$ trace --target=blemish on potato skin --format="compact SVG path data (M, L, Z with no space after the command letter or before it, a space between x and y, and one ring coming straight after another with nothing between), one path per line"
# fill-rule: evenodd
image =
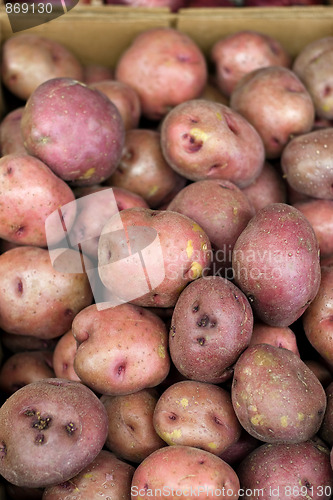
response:
M284 426L284 428L288 426L288 418L287 416L283 416L280 418L280 422L282 426L283 428Z
M190 259L192 257L194 249L193 248L193 244L192 240L188 240L186 250L187 257Z
M6 444L2 441L0 444L0 459L2 459L6 457L7 453L7 448Z
M73 422L69 422L66 426L65 428L67 433L67 434L71 436L77 429L74 423Z
M164 359L166 355L165 351L165 347L163 345L159 345L158 348L158 353L159 357Z
M258 414L254 416L250 420L253 425L258 426L263 425L264 421L264 415Z

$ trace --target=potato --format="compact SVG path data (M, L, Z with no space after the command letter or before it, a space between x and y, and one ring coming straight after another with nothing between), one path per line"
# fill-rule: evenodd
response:
M130 498L130 487L132 478L134 471L134 467L116 458L114 454L103 449L92 462L88 465L77 475L73 477L68 481L54 486L50 486L45 489L43 496L43 500L84 500L98 498L98 495L105 499L111 498L115 500L121 499L125 500Z
M258 318L265 323L272 326L289 326L300 317L315 297L319 289L320 277L320 268L318 244L313 230L310 224L300 211L286 204L278 203L269 205L258 211L241 234L235 245L232 258L235 281L248 298Z
M32 383L16 391L3 405L0 410L0 434L1 452L0 472L6 480L18 486L35 487L44 487L68 480L78 473L92 461L102 449L107 435L107 416L103 405L91 390L82 384L76 382L53 378Z
M75 316L72 326L73 334L78 343L78 347L74 360L74 368L76 373L85 384L94 390L102 394L113 395L121 395L137 392L145 388L154 387L164 380L168 373L170 366L169 356L167 350L167 333L165 325L159 317L146 309L130 304L121 304L116 307L100 310L94 305L88 307Z
M326 389L327 405L322 424L319 430L319 435L331 448L333 445L333 388L333 382L331 382Z
M314 360L315 359L304 360L305 364L310 368L319 380L320 382L323 386L325 388L333 381L333 377L332 374L326 364L322 358L321 358Z
M212 83L208 82L205 87L201 95L200 94L200 99L205 99L211 101L218 102L222 104L227 105L229 104L229 99L223 94L220 91L214 83Z
M53 354L53 367L56 377L70 380L75 381L80 381L80 379L76 373L74 369L74 360L77 349L77 343L71 330L70 330L62 336L58 341L55 347Z
M333 152L333 128L326 128L317 130L294 138L285 148L281 157L281 166L286 180L291 187L295 190L310 197L331 200L333 199L333 192L332 188L333 178L332 158Z
M162 153L160 141L160 133L154 130L142 129L134 129L126 133L125 143L119 165L115 171L106 182L107 185L120 187L136 193L145 199L151 208L157 208L171 192L182 182L182 178L171 168L165 160Z
M262 170L264 161L264 146L258 133L247 120L230 108L218 103L200 99L194 99L179 105L169 112L163 121L161 129L161 140L162 150L166 160L179 174L193 181L209 179L222 179L231 181L241 188L245 187L255 180Z
M287 52L278 41L278 40L259 32L248 30L244 31L239 31L226 37L221 38L216 42L211 50L210 58L215 63L217 80L220 89L225 95L230 96L236 85L243 76L259 68L271 66L282 66L289 67L291 63L291 58Z
M106 66L95 64L88 64L83 67L83 80L82 80L85 84L89 85L105 80L113 80L113 73L112 69Z
M26 153L26 148L25 150L21 129L21 120L24 108L25 107L20 107L8 113L5 117L1 122L0 127L0 147L1 155L4 156L8 154L19 153Z
M132 500L138 496L142 498L148 497L153 499L178 498L184 499L192 495L201 500L205 498L227 498L231 500L237 500L239 487L238 477L232 468L218 457L206 451L191 447L178 445L163 448L154 452L141 463L136 470L133 477L131 490L132 494Z
M226 462L234 468L251 452L259 446L261 442L249 434L242 428L241 434L238 440L233 444L228 447L225 451L220 454L220 458Z
M162 447L165 446L165 442L159 437L154 428L153 423L153 414L158 398L158 393L151 389L144 389L136 393L127 395L115 396L102 395L101 401L104 405L108 414L109 424L108 434L105 446L119 457L134 463L140 463L153 452Z
M267 159L276 158L280 156L285 146L293 136L310 132L314 123L315 112L312 100L304 85L292 71L284 67L274 66L256 70L243 77L231 95L230 106L248 120L256 129L263 141Z
M120 212L120 216L113 216L104 227L99 241L98 252L99 273L102 283L111 292L105 301L115 305L125 301L129 301L141 306L156 307L173 307L180 293L187 284L203 275L209 269L211 254L211 249L208 237L198 224L184 215L169 211L157 211L140 208L132 208ZM143 265L139 256L139 252L142 256Z
M169 347L172 360L179 372L188 378L199 381L213 383L223 382L232 376L232 366L242 352L248 347L251 337L253 325L253 316L251 308L244 294L230 281L218 276L206 276L187 286L180 296L176 304L172 319L169 337Z
M311 344L332 369L333 367L332 325L333 309L333 266L323 266L321 269L321 281L318 293L312 303L302 317L303 326L306 336Z
M28 153L38 158L48 165L56 174L64 180L73 182L77 185L91 185L101 182L111 175L119 162L124 142L124 127L122 119L115 105L103 94L75 80L68 78L54 78L37 87L26 104L21 123L24 143Z
M29 352L24 352L16 353L6 359L0 370L0 390L9 395L14 393L15 391L28 384L43 379L56 377L52 366L52 353L45 351L31 351Z
M63 239L63 232L53 231L47 241L45 229L45 222L48 216L55 211L61 209L63 220L67 228L70 229L74 221L76 213L74 201L74 194L68 185L58 177L40 160L24 153L11 154L0 158L0 236L8 241L22 245L31 245L43 247L56 243Z
M90 84L90 87L98 90L107 96L117 108L121 116L126 130L134 129L138 126L141 113L141 106L138 94L132 87L125 83L113 80L105 80Z
M233 247L238 237L254 214L252 207L246 197L238 187L230 181L222 180L204 180L192 183L182 189L174 198L168 206L169 210L178 212L191 218L201 226L209 238L215 253L215 262L224 267L230 266Z
M141 33L136 37L129 48L122 53L117 65L115 75L116 79L133 87L139 95L143 116L153 120L160 120L173 107L182 102L199 97L203 90L207 80L207 70L205 58L198 46L185 34L171 28L152 28Z
M272 203L286 203L287 200L286 185L281 175L277 169L269 163L265 162L262 170L258 177L248 186L242 189L242 191L247 197L256 212L262 208Z
M259 440L270 443L299 443L312 438L318 431L322 422L326 408L326 397L324 389L315 375L296 354L287 349L277 347L266 344L259 344L247 348L238 359L234 368L234 375L232 385L232 401L235 412L241 424L247 432Z
M300 356L297 345L297 340L295 335L293 331L288 327L276 327L257 322L254 325L252 334L250 342L250 345L255 345L264 343L272 345L281 348L288 349L293 352L297 355Z
M70 329L73 318L78 312L92 303L92 295L89 283L86 275L82 273L59 273L52 267L48 250L36 247L22 246L8 251L0 256L0 287L2 291L0 298L0 327L7 332L22 335L36 336L42 339L50 339L60 336ZM80 258L78 252L69 249L65 256L71 266L71 259L76 262Z
M21 99L27 100L35 89L41 84L53 78L64 77L72 78L78 80L82 80L83 76L83 69L81 64L74 54L73 54L63 45L51 39L33 34L21 33L13 37L8 38L3 45L1 74L3 82L10 91Z
M169 445L183 445L195 447L205 450L219 456L223 451L239 439L241 432L241 428L232 406L230 394L224 389L215 385L192 381L184 381L172 385L161 395L155 407L153 419L155 429L159 436Z
M1 330L1 342L6 349L12 353L27 351L32 351L39 350L48 351L52 352L54 349L58 340L57 338L51 339L41 339L37 337L33 336L25 335L11 334Z
M330 500L333 488L333 473L330 465L329 450L325 447L318 445L311 440L303 443L289 444L263 444L246 457L237 470L244 495L244 500L266 500L276 498L294 500L304 498L310 498L314 500L324 499Z

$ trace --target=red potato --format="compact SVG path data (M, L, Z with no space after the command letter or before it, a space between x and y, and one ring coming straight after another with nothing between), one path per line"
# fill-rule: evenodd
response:
M117 108L105 95L75 80L68 78L54 78L37 87L26 104L21 123L25 147L29 153L43 161L60 177L64 180L73 182L77 185L91 185L101 182L111 175L119 162L124 142L124 124Z
M153 120L159 120L166 115L171 108L185 101L199 97L203 90L207 81L207 69L204 56L198 46L185 34L171 28L154 28L137 35L132 44L121 56L116 67L116 79L129 85L135 89L140 98L143 116Z
M295 203L294 206L303 213L303 214L309 221L314 230L317 239L319 244L321 258L327 257L333 253L333 200L314 199L312 200Z
M163 392L156 405L153 418L154 427L159 436L169 445L183 445L195 447L205 450L219 456L225 450L239 439L241 432L241 428L232 406L230 394L224 389L215 385L192 381L183 381L172 385Z
M49 351L53 352L54 349L58 340L57 338L51 339L41 339L37 337L33 336L25 335L11 334L1 330L1 342L5 348L12 353L27 351L34 351L36 350Z
M276 327L267 325L263 323L255 323L253 328L252 337L251 335L250 345L264 344L269 344L281 348L288 349L293 352L297 355L300 356L297 345L296 337L293 331L288 327Z
M50 486L46 488L43 494L43 500L83 500L92 499L100 497L107 500L112 498L117 500L130 498L130 490L131 482L134 472L134 467L116 458L114 454L104 450L102 450L92 462L83 469L80 473L69 480L54 486Z
M261 444L261 442L249 434L242 428L241 434L239 439L233 444L228 447L225 451L220 454L220 458L226 462L234 468L238 464L244 459L255 449Z
M262 33L249 30L244 31L239 31L226 37L221 38L216 42L211 50L210 56L216 67L217 81L220 89L225 95L230 96L240 79L245 75L260 68L271 66L280 66L289 67L291 64L291 57L279 42L275 39Z
M215 102L218 102L224 105L229 105L229 99L223 94L221 92L215 85L211 83L207 83L207 84L204 89L204 90L200 96L200 99L204 99Z
M103 405L92 391L82 384L62 379L53 378L32 383L16 391L2 406L0 410L0 431L1 453L0 472L5 479L18 486L35 487L44 487L68 480L77 474L95 458L103 447L107 433L107 416ZM12 425L15 420L15 429Z
M96 89L105 94L113 103L117 108L122 118L124 125L126 131L137 127L138 126L141 113L141 106L138 94L132 87L125 83L113 80L105 80L90 84L90 88Z
M242 189L243 192L247 197L256 212L262 208L272 203L286 203L287 200L286 185L279 171L269 163L265 162L262 170L258 177L248 186Z
M151 389L144 389L136 393L119 396L110 396L102 395L101 400L105 407L108 415L109 423L108 435L105 446L116 454L120 458L136 463L140 463L153 452L162 447L165 446L165 442L159 437L154 428L153 423L153 417L154 411L158 398L158 393Z
M6 359L0 370L0 390L9 395L14 393L15 391L28 384L39 380L56 377L52 366L52 353L45 351L31 351L29 352L22 352L14 354Z
M207 235L197 223L184 215L169 211L155 211L142 208L134 208L121 211L119 216L113 216L104 227L99 241L98 254L99 276L107 292L105 301L112 305L127 301L146 307L173 307L179 295L186 285L206 273L209 269L211 256L211 246ZM141 253L143 262L139 257Z
M2 54L2 66L1 68L2 80L5 85L10 91L21 99L27 100L35 89L41 84L53 78L65 77L77 80L82 80L83 76L83 68L76 56L63 45L51 39L33 34L21 33L13 37L8 38L3 45Z
M333 173L332 163L333 141L333 128L321 129L294 138L284 149L281 159L281 165L286 181L294 190L310 197L331 200L333 199Z
M2 291L0 298L0 327L7 332L22 335L35 336L42 339L50 339L58 337L68 331L75 316L80 310L92 303L92 293L86 274L73 273L73 265L80 258L79 253L69 249L65 256L72 273L64 273L58 272L51 266L49 251L36 247L22 246L8 251L0 256L0 287Z
M123 395L137 392L143 389L156 386L162 382L168 374L170 366L170 361L167 349L167 332L164 323L158 316L143 308L129 304L121 304L116 307L100 310L94 305L84 309L74 319L72 326L73 334L79 345L74 360L74 368L83 383L99 393L109 395Z
M81 381L74 369L74 360L77 349L77 343L71 330L70 330L62 336L58 341L55 347L53 354L53 367L56 377L70 380L75 381Z
M219 383L229 379L232 375L233 365L241 353L249 346L253 325L253 316L251 308L244 294L230 281L218 276L207 276L187 286L180 296L175 307L170 328L169 341L170 354L174 364L181 374L193 380L212 383Z
M326 388L327 404L326 411L324 417L321 427L319 431L319 435L331 448L333 445L333 388L333 382Z
M2 121L0 125L0 147L1 155L4 156L8 154L19 153L26 153L26 148L25 150L21 129L21 120L24 108L25 107L20 107L8 113Z
M246 492L243 496L244 500L275 499L287 499L295 500L308 497L314 500L330 500L333 488L333 474L330 464L329 451L326 447L319 445L312 441L295 444L263 444L246 457L237 470L242 488Z
M108 80L113 80L113 70L106 66L94 64L90 64L83 67L83 80L82 80L85 84L90 85L101 81Z
M114 186L126 189L139 195L146 200L150 207L155 208L159 206L165 199L169 195L183 182L182 177L177 174L168 164L164 158L162 153L160 141L160 133L156 131L145 129L134 129L126 133L125 143L120 161L118 167L105 183L110 186Z
M289 326L300 317L315 297L318 291L320 282L320 265L318 244L313 230L310 224L300 211L287 204L278 203L269 205L258 211L238 238L234 248L232 260L235 282L248 298L258 318L265 323L272 326Z
M310 359L312 360L304 360L305 364L311 369L318 379L324 388L325 388L332 382L333 378L332 374L328 367L327 367L325 362L321 359L317 360L318 359L314 360Z
M188 101L179 105L169 112L162 124L161 131L161 138L162 150L166 160L179 174L193 181L209 179L222 179L231 181L241 188L250 184L261 172L264 162L264 147L259 135L250 123L232 109L219 103L198 99Z
M154 452L139 465L134 474L131 488L132 500L139 496L145 500L149 498L155 499L180 498L184 500L192 495L201 500L205 498L227 498L231 500L237 500L239 487L238 477L232 468L218 457L206 451L191 447L178 445L163 448Z
M280 156L285 146L293 136L310 132L314 124L315 112L312 100L307 90L295 73L284 67L275 66L256 70L248 74L241 79L231 95L230 106L248 120L256 129L263 141L267 159L276 158Z
M6 155L0 159L0 236L8 241L22 245L31 245L43 247L59 242L63 237L63 232L53 231L47 240L45 228L45 221L51 213L61 208L64 222L70 230L76 216L75 204L70 204L74 199L74 195L69 186L52 172L43 162L32 156L22 153L17 153L12 155Z

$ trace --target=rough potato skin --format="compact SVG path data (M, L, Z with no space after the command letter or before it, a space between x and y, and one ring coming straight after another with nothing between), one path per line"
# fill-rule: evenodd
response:
M218 457L206 451L188 446L175 445L163 448L154 452L139 465L134 474L132 484L132 500L137 498L136 492L140 492L140 497L146 500L150 498L155 499L180 498L184 500L189 497L189 491L193 491L199 500L204 500L209 494L209 498L228 498L232 500L238 500L239 480L233 469L226 463Z
M333 446L333 381L326 389L327 401L327 405L326 410L322 424L319 433L320 437L331 447Z
M207 80L207 70L204 56L198 46L185 34L171 28L154 28L137 35L132 44L122 55L117 65L115 74L116 80L129 84L139 94L143 116L153 120L160 120L173 107L184 101L197 98L202 92Z
M89 464L102 449L107 435L107 416L103 405L91 390L82 384L75 382L55 378L32 383L16 391L3 405L0 410L0 434L1 452L0 472L8 481L18 486L37 487L44 487L68 480Z
M293 444L263 444L245 458L237 470L242 489L256 493L243 495L244 500L259 500L286 499L297 500L303 498L310 498L314 500L330 500L333 487L333 473L330 465L329 450L325 447L312 441Z
M174 309L169 336L169 347L172 360L178 370L187 378L199 381L213 383L220 383L232 376L232 366L239 356L248 346L251 338L253 325L253 316L250 304L241 290L228 280L217 276L208 276L188 285L179 298Z
M9 333L34 336L44 339L56 338L68 331L75 316L80 310L92 303L92 292L86 274L70 273L59 273L52 267L48 251L37 247L22 246L9 250L0 256L0 287L2 291L0 298L0 327ZM77 252L73 250L67 252L66 260L70 261L71 256L77 259Z
M183 445L195 447L208 451L218 456L226 449L239 439L241 432L241 428L233 409L230 394L224 389L215 385L192 381L183 381L171 385L160 397L155 407L153 420L155 429L160 437L169 445Z
M235 281L248 298L258 318L265 323L272 326L288 326L301 316L318 292L320 281L320 267L318 243L313 230L310 224L300 211L290 205L279 203L270 205L258 211L241 234L235 245L232 258Z
M117 108L104 94L70 78L56 78L47 81L38 87L30 97L26 104L21 123L24 144L28 153L40 159L52 169L54 173L66 181L71 181L78 185L91 185L101 182L111 175L117 166L120 158L124 141L124 124Z
M296 354L286 349L264 344L258 344L245 350L236 362L232 386L232 401L235 412L241 424L249 434L262 441L270 443L299 443L312 438L319 429L323 419L326 407L326 397L324 389L315 375Z

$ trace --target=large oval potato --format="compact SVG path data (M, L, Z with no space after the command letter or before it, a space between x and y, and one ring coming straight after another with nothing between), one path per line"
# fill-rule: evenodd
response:
M239 358L234 368L234 376L232 384L232 401L235 412L241 424L249 434L262 441L270 443L299 443L312 438L320 428L326 408L326 397L324 389L315 375L296 354L286 349L264 344L248 347Z
M320 267L318 243L313 230L310 224L300 211L287 204L278 203L269 205L258 211L238 238L234 248L232 260L235 280L237 284L249 299L252 306L259 319L272 326L288 326L301 316L318 292L320 280Z

